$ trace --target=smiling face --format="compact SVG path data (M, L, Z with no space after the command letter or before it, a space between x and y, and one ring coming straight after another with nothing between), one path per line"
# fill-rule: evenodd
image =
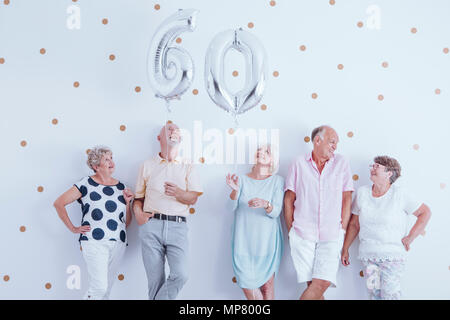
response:
M392 173L386 170L386 167L377 163L375 163L370 166L370 179L373 183L378 184L383 184L390 183L390 178L392 175Z
M339 138L335 130L329 127L326 127L323 133L323 140L318 133L314 140L314 153L320 157L328 160L332 157L337 147L338 141L339 143Z
M106 176L111 176L115 169L115 164L112 158L112 153L105 153L102 157L99 165L94 167L95 171Z

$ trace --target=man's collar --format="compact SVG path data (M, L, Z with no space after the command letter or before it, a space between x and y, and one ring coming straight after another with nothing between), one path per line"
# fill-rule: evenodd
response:
M160 153L158 153L158 156L157 156L159 160L159 163L169 162L170 163L179 163L181 162L181 158L178 154L176 158L171 161L167 161L167 159L162 158Z
M308 152L305 157L307 161L314 161L312 155L312 151L310 152ZM328 160L327 159L327 163L329 161L331 162L334 161L335 157L334 153L331 158Z

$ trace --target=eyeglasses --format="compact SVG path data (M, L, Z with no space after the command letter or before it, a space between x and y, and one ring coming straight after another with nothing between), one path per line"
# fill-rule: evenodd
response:
M386 168L386 167L377 163L376 163L369 165L369 167L375 169L375 170L381 167L382 168Z

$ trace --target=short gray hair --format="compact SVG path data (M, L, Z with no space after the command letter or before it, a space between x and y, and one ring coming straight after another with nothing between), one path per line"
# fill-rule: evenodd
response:
M322 125L314 129L313 130L311 134L311 140L313 143L315 138L318 134L323 141L324 137L323 135L325 131L329 126L325 125Z
M392 174L390 178L390 184L392 185L401 175L401 167L398 161L394 158L387 156L378 156L374 158L374 163L376 163L385 167L385 171L393 173Z
M89 150L88 155L87 163L88 167L94 171L95 172L94 166L99 166L102 158L105 154L112 154L112 150L108 147L104 146L97 146L92 149Z

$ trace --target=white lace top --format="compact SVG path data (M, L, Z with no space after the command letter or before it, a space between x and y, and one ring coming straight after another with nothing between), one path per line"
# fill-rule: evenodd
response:
M352 213L359 216L360 231L359 234L360 243L359 252L359 259L364 260L401 260L406 258L406 251L401 241L408 233L407 226L407 214L411 214L419 208L421 203L410 198L402 188L392 185L386 194L380 197L373 197L372 192L372 185L367 185L359 188L352 206Z

